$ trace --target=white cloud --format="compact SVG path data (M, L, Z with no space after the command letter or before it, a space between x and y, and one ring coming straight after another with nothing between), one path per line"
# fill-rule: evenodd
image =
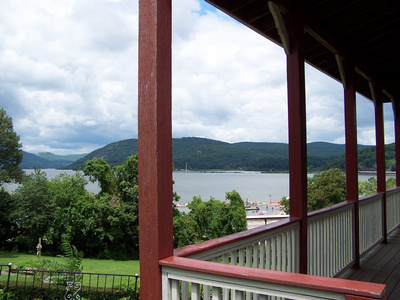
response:
M13 119L15 129L20 136L25 150L30 152L47 151L63 154L89 152L104 145L118 140L137 137L138 8L137 1L123 0L49 0L27 1L16 0L2 2L0 33L0 104ZM203 2L198 0L173 0L173 133L174 137L191 136L201 136L230 142L251 141L287 142L286 59L282 49ZM307 66L307 125L309 141L344 142L343 99L342 86ZM370 108L364 103L359 105L359 142L369 143L374 139L371 129ZM387 140L393 139L393 129L386 130ZM393 119L389 117L387 122L390 128Z

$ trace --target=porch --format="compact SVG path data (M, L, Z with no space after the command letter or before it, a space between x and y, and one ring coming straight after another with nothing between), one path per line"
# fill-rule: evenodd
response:
M139 7L139 172L139 201L141 288L141 298L147 300L214 299L344 299L349 300L386 299L386 295L395 295L396 288L380 284L336 278L349 273L350 268L359 269L372 249L388 242L388 237L400 224L400 159L396 160L396 188L387 192L385 181L385 146L383 102L392 102L395 128L396 157L400 157L400 75L399 46L400 30L398 13L400 5L392 1L381 1L368 4L357 0L345 2L312 0L301 1L281 0L207 0L212 4L248 27L281 46L287 55L287 77L290 201L290 218L229 236L173 250L173 239L171 201L172 197L171 58L171 0L139 0ZM312 213L307 213L307 148L305 76L304 65L305 61L343 84L346 152L346 169L347 201ZM357 127L356 92L373 101L375 108L377 194L359 199L358 192ZM382 280L383 271L375 278ZM393 277L386 282L398 282ZM366 279L372 275L359 275Z
M382 206L385 194L378 194L362 199L358 208L360 231L358 237L352 229L352 221L355 214L355 203L346 202L309 214L308 231L308 257L300 258L299 245L299 220L295 218L284 220L218 239L176 249L173 256L160 260L163 274L163 299L313 299L385 299L386 295L394 299L398 298L399 281L397 265L400 261L400 231L397 227L400 223L400 188L386 193L388 217L386 221L382 218ZM357 264L356 259L355 244L358 240L360 247L361 267L357 270L351 269ZM298 274L301 259L307 260L308 275ZM383 222L387 223L390 242L386 245L381 244L384 239Z
M400 229L396 228L392 234L388 236L388 244L379 244L369 253L365 257L361 259L361 265L358 270L350 269L341 276L339 277L353 280L385 284L386 288L387 299L392 300L399 299L400 295Z

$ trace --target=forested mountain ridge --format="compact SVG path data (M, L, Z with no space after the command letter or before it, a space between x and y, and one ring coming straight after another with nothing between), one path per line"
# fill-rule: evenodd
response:
M172 143L173 151L173 161L176 170L186 169L186 163L189 170L240 170L263 171L287 171L289 166L288 159L288 144L284 143L252 142L228 143L204 138L186 137L184 138L174 138ZM70 169L83 169L87 160L97 157L105 159L107 163L113 166L121 164L125 161L127 157L137 152L138 143L137 139L128 139L109 144L88 154L70 155L55 155L51 153L43 153L33 154L23 151L24 157L20 166L24 169L34 168L43 169L49 168ZM345 145L322 142L314 142L307 145L309 171L318 171L333 168L339 168L345 171ZM359 145L359 171L376 170L375 147L371 146ZM385 145L387 170L395 171L395 149L394 144Z
M26 169L31 169L35 168L39 169L60 168L70 164L75 161L85 156L87 154L63 155L56 155L48 152L44 152L36 154L34 154L23 151L23 159L20 165L21 168Z
M173 154L173 162L176 170L185 169L187 164L188 170L241 170L264 171L288 171L288 144L283 143L251 142L229 143L203 138L189 137L184 138L174 138L172 142ZM90 153L84 157L64 167L66 169L83 169L87 160L95 158L104 158L106 162L112 166L121 164L125 161L127 157L137 152L137 139L128 139L107 145ZM327 169L330 165L335 164L339 165L345 152L345 145L322 142L316 142L307 144L308 154L308 165L310 171L322 170ZM359 145L359 149L374 148L369 146Z

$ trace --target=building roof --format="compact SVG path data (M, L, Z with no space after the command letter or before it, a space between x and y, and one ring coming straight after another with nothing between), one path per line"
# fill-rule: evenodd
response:
M354 63L356 70L355 85L356 91L369 99L373 100L370 83L380 86L384 92L384 101L389 102L393 99L400 100L400 2L393 0L381 0L377 1L361 0L304 0L300 1L282 0L269 1L265 0L205 0L280 46L284 46L274 19L275 14L273 7L277 8L284 20L292 11L301 16L304 25L305 57L306 62L330 76L341 81L337 58L348 59Z

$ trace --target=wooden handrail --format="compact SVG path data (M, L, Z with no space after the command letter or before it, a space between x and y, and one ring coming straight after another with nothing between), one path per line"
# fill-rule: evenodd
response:
M265 232L285 227L299 221L301 218L288 218L286 219L269 224L233 234L215 239L206 241L176 249L174 251L175 256L183 257L187 257L206 251L229 244L239 241L247 239L265 233Z
M369 283L342 279L325 277L301 274L277 271L265 270L238 266L228 265L174 256L172 256L159 261L160 266L197 272L208 274L241 279L282 285L287 286L338 293L348 296L365 297L368 299L385 299L386 291L386 286L382 284Z

